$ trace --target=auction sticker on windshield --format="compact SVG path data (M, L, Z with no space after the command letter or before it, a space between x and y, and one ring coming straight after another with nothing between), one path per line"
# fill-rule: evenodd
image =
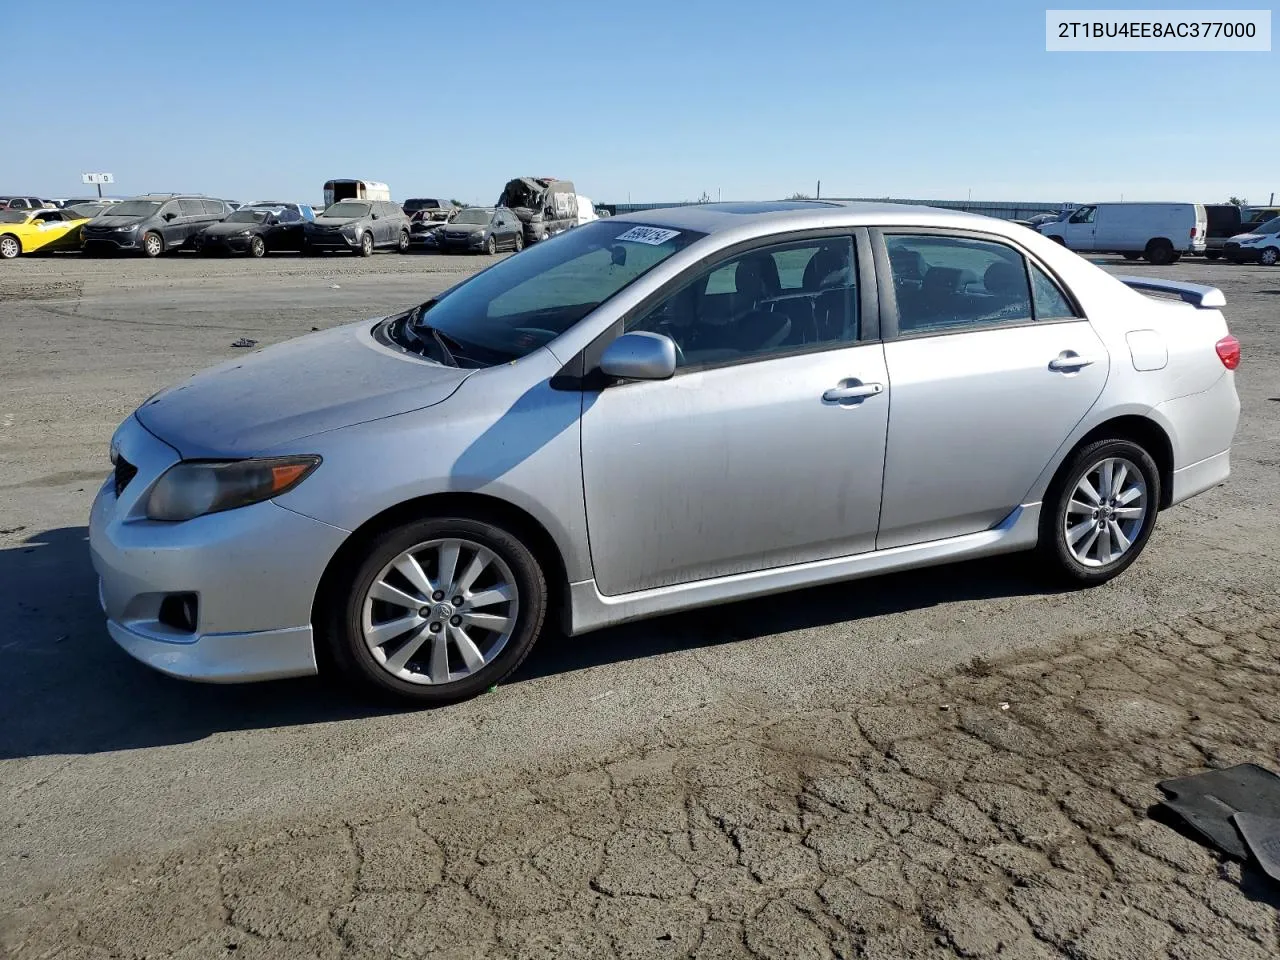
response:
M642 226L637 226L628 230L616 238L617 241L629 241L652 245L659 245L679 235L680 231L671 229Z

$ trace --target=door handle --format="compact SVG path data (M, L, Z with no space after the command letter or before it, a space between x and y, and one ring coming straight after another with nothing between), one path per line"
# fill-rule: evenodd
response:
M1093 359L1083 357L1071 351L1063 351L1059 356L1048 362L1048 369L1060 372L1075 372L1094 363Z
M827 389L822 396L825 401L833 402L837 401L863 398L879 394L883 391L883 385L879 383L862 383L854 382L846 385Z

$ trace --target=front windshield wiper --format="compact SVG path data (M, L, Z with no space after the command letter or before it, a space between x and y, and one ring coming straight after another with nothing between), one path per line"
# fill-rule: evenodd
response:
M405 319L404 328L406 335L412 338L415 342L424 346L426 342L420 334L424 333L429 334L437 346L446 364L455 367L460 367L458 359L454 352L461 352L461 345L433 327L421 322L422 315L429 306L435 303L433 299L413 309ZM454 349L450 348L449 343L453 343Z

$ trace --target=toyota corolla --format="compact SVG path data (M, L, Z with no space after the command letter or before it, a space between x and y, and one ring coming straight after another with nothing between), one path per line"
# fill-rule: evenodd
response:
M93 504L90 542L110 634L132 656L171 675L207 681L263 680L334 669L381 692L432 705L473 695L510 675L547 628L578 636L623 621L875 574L1013 551L1037 551L1046 569L1080 587L1106 582L1139 558L1162 510L1226 481L1239 407L1233 372L1241 358L1215 288L1164 280L1116 277L1024 227L966 214L899 205L780 202L691 206L594 221L502 261L403 313L306 335L201 373L148 399L118 429L110 446L115 467Z

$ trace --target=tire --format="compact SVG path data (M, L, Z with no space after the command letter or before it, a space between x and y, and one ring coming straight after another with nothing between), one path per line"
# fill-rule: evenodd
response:
M355 551L344 568L333 572L333 599L318 620L333 661L347 678L382 696L427 706L441 705L469 698L499 683L524 661L543 629L548 593L545 576L531 551L511 532L487 520L456 516L415 520L375 535ZM411 554L425 578L420 583L437 586L450 544L458 544L451 589L428 594L399 571L408 567L403 557ZM423 603L419 609L371 596L379 582L392 598L407 593L411 603ZM487 552L488 562L467 587L460 583L469 575L478 550ZM508 622L496 629L465 618L487 616ZM399 620L407 623L403 632L375 630ZM466 659L459 641L459 631L473 641ZM448 594L456 590L467 599L455 609ZM470 597L490 596L467 612ZM403 664L394 660L413 645ZM443 646L443 668L436 657ZM491 599L504 592L509 599Z
M265 242L261 236L255 236L251 238L249 251L251 256L255 258L260 258L264 257L267 251Z
M1120 255L1127 261L1136 261L1141 259L1142 254L1135 252L1124 252Z
M513 249L517 253L521 252L524 247L523 235L522 232L518 232L515 237L513 245Z
M154 232L147 232L143 239L143 251L144 255L150 258L158 257L164 250L164 245L163 240L159 234Z
M1147 245L1144 256L1152 265L1167 265L1176 261L1177 256L1168 241L1152 241Z
M485 251L487 255L492 256L496 254L497 250L497 245L495 236L491 233L485 244Z
M375 249L373 236L371 232L365 231L361 238L359 253L361 257L369 257L373 255Z
M401 231L397 243L397 251L402 254L408 253L410 248L410 234L406 231Z
M22 250L20 239L12 235L5 235L0 238L0 259L15 259L21 254Z
M1275 266L1280 260L1280 250L1275 247L1268 247L1259 253L1259 264L1266 266Z
M1154 528L1161 496L1160 476L1156 464L1146 450L1130 440L1104 438L1077 451L1060 470L1044 501L1037 549L1046 567L1057 579L1084 586L1099 585L1123 572L1140 555ZM1098 470L1106 461L1112 463L1112 478L1120 478L1119 463L1125 467L1119 498L1103 497L1099 505L1083 490L1082 481L1089 477L1090 487L1095 493L1103 493ZM1140 509L1142 517L1094 515L1085 510ZM1130 544L1116 554L1114 548L1122 539ZM1072 545L1068 528L1079 534ZM1113 506L1111 501L1131 497Z
M1216 251L1206 251L1204 255L1206 259L1212 261L1220 259L1222 255L1221 251L1214 250Z

